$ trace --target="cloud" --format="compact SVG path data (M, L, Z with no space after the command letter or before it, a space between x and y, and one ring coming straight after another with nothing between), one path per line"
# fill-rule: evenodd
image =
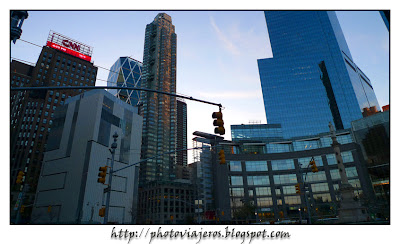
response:
M211 15L210 17L210 22L213 29L216 33L218 38L223 44L223 45L231 54L235 55L239 55L240 53L239 49L235 46L231 40L222 32L216 24L213 17Z

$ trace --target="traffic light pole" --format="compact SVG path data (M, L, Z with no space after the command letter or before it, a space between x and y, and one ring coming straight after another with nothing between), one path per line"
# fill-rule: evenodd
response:
M307 175L308 173L308 169L310 166L310 164L308 164L304 178L303 180L303 173L302 173L300 169L300 171L302 175L301 176L304 192L304 196L307 209L308 217L308 223L311 224L311 211L308 200L307 192L305 184ZM300 168L301 170L301 166L300 164Z
M117 142L118 134L115 132L114 136L113 134L114 141L111 146L111 150L112 158L110 168L109 177L107 194L104 219L104 224L107 224L108 222L109 210L110 199L111 189L113 174L114 173L113 171L114 161L115 151L117 147Z
M113 170L114 162L115 150L117 147L117 143L116 143L118 136L117 132L112 136L114 137L114 141L111 146L111 150L112 158L110 168L108 185L106 189L107 189L106 203L103 224L107 224L108 223L109 211L110 197L112 182L112 178L113 174L117 172L133 166L137 165L150 159L152 159L163 155L168 154L175 152L186 150L201 149L206 148L208 147L200 147L188 148L170 151L162 154L157 155L153 157L142 160L138 162L121 168L117 170Z

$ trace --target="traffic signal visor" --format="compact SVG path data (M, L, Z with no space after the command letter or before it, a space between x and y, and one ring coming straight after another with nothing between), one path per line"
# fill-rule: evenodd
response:
M105 167L99 167L100 174L99 172L98 177L99 175L98 182L104 184L105 184L105 180L107 172L107 166L103 166Z
M296 193L297 194L301 194L300 183L298 183L295 185Z
M18 171L20 172L18 173L16 182L17 184L21 184L24 176L26 174L22 171Z
M105 207L103 207L99 209L99 215L100 217L104 217L105 215Z
M218 154L219 154L219 163L222 164L226 164L225 155L224 150L220 150Z
M314 160L311 160L310 163L312 172L314 173L319 171Z
M223 135L225 134L225 130L223 126L224 124L224 122L222 118L222 112L215 112L212 114L212 118L214 118L213 125L216 126L218 126L214 129L214 133L217 134Z

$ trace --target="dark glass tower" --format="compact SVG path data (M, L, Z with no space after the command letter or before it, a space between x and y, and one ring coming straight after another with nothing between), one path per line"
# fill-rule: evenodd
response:
M141 92L142 102L143 127L142 140L142 159L153 158L148 160L140 165L140 185L142 186L155 181L160 182L173 180L175 177L176 154L167 154L157 157L154 156L170 151L174 151L176 147L176 122L177 113L176 109L177 105L176 98L163 94L148 92ZM175 33L175 29L170 16L164 13L160 13L155 17L154 21L146 26L144 47L142 87L155 90L172 93L176 93L176 49L177 37Z
M375 107L379 112L380 108L370 81L364 73L354 63L335 13L331 11L266 11L265 15L274 58L262 59L258 60L259 70L266 114L269 124L281 124L284 138L313 135L327 131L329 122L335 125L337 130L351 128L351 121L362 118L362 109Z

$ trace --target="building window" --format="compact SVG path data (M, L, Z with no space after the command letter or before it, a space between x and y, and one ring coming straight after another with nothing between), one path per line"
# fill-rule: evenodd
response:
M242 171L241 162L239 161L230 161L228 165L229 166L229 170L232 171Z
M230 185L234 186L235 185L243 185L243 177L241 176L229 176L229 181Z
M296 190L294 185L290 185L292 186L283 186L282 189L284 195L289 195L296 194Z
M259 196L270 196L271 194L271 188L269 187L257 187L255 188L256 192L256 195Z
M307 174L306 182L324 181L326 181L326 176L325 171L318 171L320 172L312 173ZM305 175L306 174L303 174L303 180Z
M300 158L299 157L298 162L301 166L301 168L307 168L312 158L313 157L306 157L304 158ZM320 156L316 156L315 155L314 160L316 164L316 166L323 166L323 164L322 157Z
M352 138L350 134L346 134L348 135L341 135L337 136L337 141L341 144L346 144L351 143L353 142Z
M351 151L347 151L345 152L341 152L342 160L343 158L343 163L355 162L354 161L354 159Z
M311 185L312 191L313 192L325 192L329 191L328 183L316 183L318 184L313 184Z
M351 178L358 177L358 173L357 172L356 167L348 167L350 168L345 168L346 174L348 178Z
M311 140L309 141L294 141L293 144L294 151L299 151L315 149L319 148L318 141L319 140Z
M250 172L259 171L268 171L267 161L246 161L245 163L246 167L246 171Z
M289 159L285 160L272 160L271 162L272 170L288 170L293 169L295 168L293 159Z
M243 197L244 195L244 188L230 188L230 196L233 197Z
M247 179L248 185L269 185L269 177L266 175L261 175L259 176L247 176Z
M300 196L285 196L284 198L286 206L287 205L296 205L301 204L301 201Z
M327 158L328 165L333 165L337 164L336 159L336 158L335 154L330 154L326 155L326 160Z
M296 174L285 174L283 175L274 175L273 177L275 185L276 184L288 184L297 183L297 179Z
M271 197L264 197L260 198L257 198L257 206L260 207L268 207L273 206L273 202Z
M316 204L326 202L331 202L331 197L329 193L325 193L323 194L313 194L314 202L315 200Z

